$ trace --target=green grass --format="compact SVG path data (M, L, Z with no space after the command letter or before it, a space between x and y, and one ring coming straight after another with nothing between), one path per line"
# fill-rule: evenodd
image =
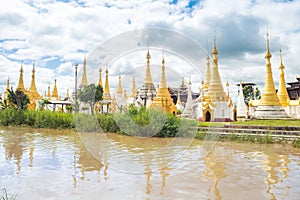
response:
M260 120L255 119L255 120L238 121L232 122L198 122L198 125L202 127L208 127L212 126L214 127L228 125L232 124L233 125L237 125L256 126L300 126L300 120L298 119L293 119L275 120Z
M300 126L300 120L298 119L289 119L285 120L252 120L242 121L230 122L230 124L242 125L257 126Z
M292 142L292 146L295 147L300 148L300 139L296 139Z
M221 141L225 141L244 142L249 142L263 144L267 144L280 143L281 141L276 142L275 138L269 135L263 136L256 135L258 136L243 134L244 135L230 134L228 135L220 135L217 139ZM208 133L200 131L198 131L195 137L195 138L200 140L209 139L208 137L205 137L209 134ZM299 148L300 146L300 139L298 142ZM215 137L213 137L214 138L215 140Z
M198 122L198 126L203 127L212 127L210 126L215 127L222 127L226 124L230 124L230 122L200 122L202 121Z

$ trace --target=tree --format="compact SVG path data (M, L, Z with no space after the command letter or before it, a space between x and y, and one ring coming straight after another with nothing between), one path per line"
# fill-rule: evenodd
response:
M82 102L89 104L89 105L91 109L91 113L94 114L94 109L95 103L102 100L103 94L103 88L99 85L95 86L95 84L90 84L79 91L78 96L79 100Z
M254 99L258 99L257 100L261 99L261 94L259 89L258 88L257 86L254 92Z
M20 90L16 90L15 93L12 87L11 90L8 90L8 94L7 96L9 104L9 107L17 108L18 110L22 110L27 109L27 105L30 101L28 96Z
M248 106L248 104L250 100L250 99L259 100L261 98L260 91L257 86L254 91L253 88L251 85L247 85L243 87L243 91L245 102Z

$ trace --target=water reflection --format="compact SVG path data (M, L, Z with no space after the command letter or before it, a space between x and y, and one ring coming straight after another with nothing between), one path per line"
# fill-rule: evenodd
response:
M208 198L211 199L215 199L219 200L222 199L221 193L218 184L220 180L228 176L225 172L227 162L230 162L231 158L231 155L220 155L221 152L217 153L216 154L216 149L214 149L203 158L206 168L203 172L203 176L208 178L211 183L208 188ZM213 196L210 195L213 193Z
M172 146L167 145L173 139L151 138L137 138L111 134L106 134L105 145L98 140L89 141L94 147L92 151L84 146L76 132L67 131L40 130L21 128L11 128L0 127L0 186L6 188L12 193L17 193L23 197L31 197L31 199L41 199L45 198L56 199L113 199L117 198L128 199L132 198L143 199L232 199L239 198L260 199L297 198L300 193L300 150L288 146L274 145L243 144L219 142L215 148L203 158L198 151L202 145L202 141L195 141L189 149L185 149L185 142L183 138L173 142L177 144ZM132 166L136 173L125 171ZM88 136L94 139L94 134ZM97 152L100 156L95 158ZM104 145L107 149L103 150Z

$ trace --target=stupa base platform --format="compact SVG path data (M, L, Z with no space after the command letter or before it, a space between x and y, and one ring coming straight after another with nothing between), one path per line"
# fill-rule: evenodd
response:
M255 115L254 115L256 119L289 119L289 117L285 111L282 106L258 106L255 111Z

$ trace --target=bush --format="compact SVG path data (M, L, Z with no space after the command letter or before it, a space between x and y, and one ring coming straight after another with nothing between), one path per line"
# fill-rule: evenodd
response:
M69 114L55 112L49 111L41 111L25 110L25 111L14 109L5 109L0 111L0 125L8 126L11 125L23 125L32 127L37 128L74 128L73 116Z

